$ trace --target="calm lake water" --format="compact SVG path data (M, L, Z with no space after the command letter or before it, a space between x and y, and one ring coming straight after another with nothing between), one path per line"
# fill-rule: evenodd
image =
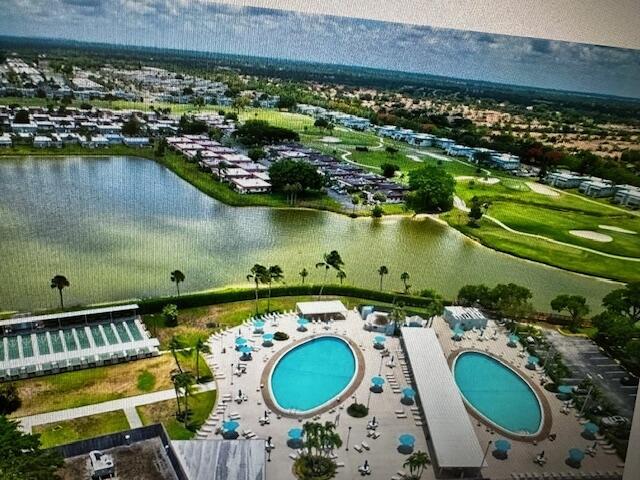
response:
M156 296L175 292L168 273L177 268L187 275L181 290L192 291L245 282L246 274L254 263L282 265L287 282L299 282L298 272L305 266L311 274L307 281L321 282L321 271L315 271L314 265L326 251L338 249L346 263L347 283L376 289L378 285L377 267L385 264L391 273L385 278L385 288L401 289L400 272L409 271L414 288L432 288L451 298L463 284L513 282L528 286L534 293L534 304L546 309L551 298L559 293L584 294L594 307L615 284L520 260L475 244L452 229L429 219L386 218L380 221L356 219L326 212L230 207L210 198L151 160L128 157L71 157L6 159L0 161L0 310L56 307L57 292L49 288L49 279L58 272L67 276L72 284L65 292L67 305Z

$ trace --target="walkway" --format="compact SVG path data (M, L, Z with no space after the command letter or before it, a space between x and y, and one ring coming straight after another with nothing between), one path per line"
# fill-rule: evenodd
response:
M89 405L28 416L18 419L21 424L24 431L31 432L34 426L69 420L113 411L124 410L126 416L132 428L141 423L136 411L135 407L168 400L175 398L175 392L173 388L165 390ZM215 390L216 386L214 382L211 382L196 386L197 392L203 392Z
M538 239L563 246L573 248L598 255L610 258L634 262L640 262L640 257L629 257L612 254L604 252L587 247L577 245L557 240L544 236L516 230L508 226L501 221L486 214L483 217L493 222L500 227L512 233ZM454 196L454 207L468 214L469 209L461 198L457 196Z

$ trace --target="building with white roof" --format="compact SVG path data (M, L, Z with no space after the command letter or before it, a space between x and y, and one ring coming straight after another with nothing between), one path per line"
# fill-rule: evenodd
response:
M488 320L486 316L478 309L474 307L448 306L444 308L443 317L452 329L459 326L465 330L469 330L473 328L485 328Z
M255 177L250 177L246 178L231 178L230 183L238 192L243 194L252 193L264 193L268 192L271 188L271 184L263 179Z

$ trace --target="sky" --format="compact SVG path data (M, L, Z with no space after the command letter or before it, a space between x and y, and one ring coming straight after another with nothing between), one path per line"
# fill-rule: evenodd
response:
M454 77L576 91L602 93L640 98L640 49L615 47L542 38L507 35L495 32L517 32L518 20L488 22L486 33L459 28L476 28L468 12L454 21L452 13L445 29L443 16L414 15L421 22L431 21L432 25L398 23L362 18L307 13L311 8L279 9L246 6L247 3L293 8L297 0L246 1L224 0L220 3L207 0L2 0L3 6L0 18L0 34L52 38L252 55L298 60L374 67ZM548 28L547 36L638 47L632 33L623 41L612 37L606 41L593 35L585 39L585 28L561 31ZM386 9L377 10L368 17L406 19L406 9L398 7L396 18ZM365 16L354 7L365 5L369 0L344 0L346 14ZM479 2L458 2L461 11L466 4L500 7L504 0L479 0ZM441 0L423 0L426 13ZM327 0L328 11L338 13L332 0ZM602 15L603 25L616 20L610 16ZM306 0L308 5L317 6L320 0ZM410 5L414 0L407 0L396 5ZM624 31L626 23L620 19L620 31ZM591 17L582 15L584 22L589 23ZM544 14L551 15L557 10L550 9ZM526 34L535 34L527 26ZM536 18L530 18L528 23L536 23ZM569 6L575 0L565 0ZM592 0L582 0L588 6Z

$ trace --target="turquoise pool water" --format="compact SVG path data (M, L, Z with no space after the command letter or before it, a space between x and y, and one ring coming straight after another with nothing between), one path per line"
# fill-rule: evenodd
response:
M485 354L474 352L468 352L458 355L454 365L454 374L455 380L465 400L484 417L492 423L506 431L521 434L534 434L540 429L542 421L542 413L539 401L534 391L522 378L511 369L499 361Z
M343 340L337 337L325 336L300 344L289 351L277 362L271 375L270 383L271 393L276 402L282 409L287 410L291 409L302 412L310 411L334 399L349 385L356 372L356 363L354 355L348 344Z

